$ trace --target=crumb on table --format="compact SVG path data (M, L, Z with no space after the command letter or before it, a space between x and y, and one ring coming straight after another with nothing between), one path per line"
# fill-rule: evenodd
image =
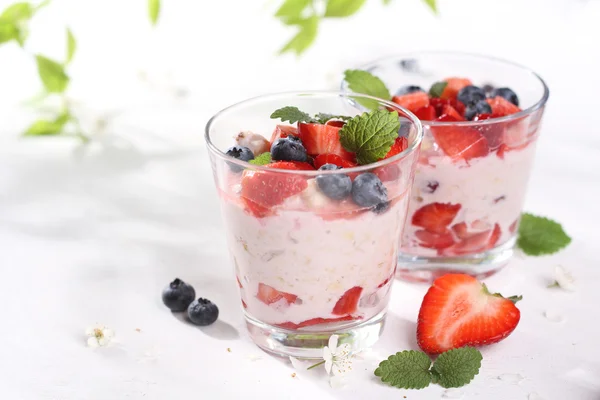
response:
M141 332L141 329L140 328L136 328L135 331L137 332Z
M296 376L296 373L292 373L291 376L293 378L297 377Z
M227 348L227 352L231 352L230 353L232 352L231 348Z

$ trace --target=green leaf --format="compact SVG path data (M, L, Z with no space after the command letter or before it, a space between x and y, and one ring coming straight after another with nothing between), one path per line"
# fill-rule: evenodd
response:
M312 2L312 0L285 0L284 2L277 11L275 15L277 17L301 17L303 12Z
M271 161L271 156L270 152L264 152L252 160L249 161L250 164L262 166L263 165L269 164Z
M384 5L387 5L391 3L391 0L383 0Z
M348 85L349 89L356 93L365 94L386 100L391 100L391 95L388 89L381 79L371 74L370 72L361 70L346 70L344 74L344 78ZM362 105L370 109L376 109L379 107L379 103L375 100L363 98L355 98Z
M273 112L269 118L274 119L280 118L283 123L287 121L291 123L302 122L315 122L315 120L308 114L299 110L297 107L288 106L279 109Z
M438 356L432 367L432 372L435 382L446 388L459 387L466 385L478 374L481 366L482 356L478 350L472 347L464 347L450 350Z
M428 7L436 14L438 13L437 7L436 0L423 0Z
M38 54L36 57L38 73L47 91L53 93L59 93L64 92L69 82L69 76L65 73L63 65L55 61Z
M411 350L399 352L380 363L378 368L373 372L376 376L380 377L382 381L398 388L413 389L421 389L427 387L431 381L431 375L429 371L431 360L425 353Z
M445 89L448 84L448 83L444 81L439 81L441 82L437 82L432 85L429 91L429 95L432 97L439 98Z
M315 121L321 124L325 124L328 121L332 119L337 119L345 121L347 121L351 119L351 117L347 116L336 115L324 113L319 113L314 116Z
M364 165L375 162L383 158L389 151L398 136L398 132L400 124L397 112L390 112L386 110L377 110L369 113L364 113L349 120L339 131L340 141L343 147L347 150L356 154L358 164Z
M149 18L152 24L152 25L156 25L157 22L159 17L161 4L160 5L160 0L148 0L148 8Z
M287 52L295 52L298 56L302 53L313 43L316 38L318 31L319 17L315 15L308 18L299 20L293 24L299 26L299 31L280 51L280 55Z
M72 59L75 53L77 46L76 40L72 32L68 27L67 30L67 52L66 59L65 63L68 64Z
M30 19L33 16L34 10L33 6L29 3L25 2L18 2L20 3L15 3L6 8L0 15L0 19L5 21L9 21L15 23Z
M14 39L21 47L23 47L29 32L25 23L33 16L35 9L31 4L24 2L18 2L20 3L15 3L6 8L0 15L0 44Z
M33 123L24 133L25 136L41 136L56 135L61 134L66 123L70 120L70 115L65 111L54 120L39 120Z
M20 32L18 28L11 22L4 21L0 20L0 44L13 40L17 40L20 36Z
M537 216L527 213L523 213L521 217L518 234L517 245L525 254L535 256L551 254L555 253L567 246L571 242L571 238L567 235L560 224L547 218Z
M325 17L347 17L352 15L356 13L364 4L367 0L328 0L325 12Z

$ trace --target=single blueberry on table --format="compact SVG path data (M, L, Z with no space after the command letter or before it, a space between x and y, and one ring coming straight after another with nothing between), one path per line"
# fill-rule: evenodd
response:
M457 99L465 105L473 104L485 99L486 97L485 91L477 86L470 85L463 88L459 91L457 95Z
M271 156L272 160L283 161L294 161L307 162L307 152L299 138L291 135L285 138L278 138L273 144L271 148Z
M405 85L407 86L400 87L397 91L395 95L400 96L416 92L424 92L424 91L420 86L414 85Z
M492 112L491 106L484 100L481 100L474 104L471 104L466 107L465 114L465 118L468 120L473 120L476 115L483 114L491 114Z
M191 322L199 326L205 326L210 325L218 319L219 311L217 306L209 300L203 298L199 298L191 303L188 308L188 316Z
M382 203L388 203L387 190L377 175L368 172L358 175L354 180L351 193L353 201L358 205L362 207L371 207L375 213L380 213L386 210L389 207Z
M193 287L178 278L177 278L165 288L162 293L162 301L170 310L176 312L185 311L195 298L195 291Z
M244 161L249 161L254 159L254 155L252 151L248 147L240 146L233 146L226 151L226 155L239 160ZM234 172L241 172L244 168L238 165L232 163L228 163L230 169Z
M519 100L517 95L514 91L509 88L505 87L501 88L497 88L492 90L489 95L490 98L494 98L494 97L498 96L502 97L507 100L513 104L517 106L519 106Z
M348 175L339 173L335 174L320 175L316 177L316 182L321 192L331 199L337 200L341 200L347 197L351 193L352 187L352 180ZM318 169L321 170L336 170L340 168L337 165L331 164L325 164Z

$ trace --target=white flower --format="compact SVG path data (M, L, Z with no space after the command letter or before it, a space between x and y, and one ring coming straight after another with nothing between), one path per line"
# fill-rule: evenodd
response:
M556 284L563 289L570 291L575 291L575 280L569 271L562 267L561 265L556 266L554 271Z
M341 376L348 372L352 369L352 363L351 347L349 343L345 343L338 347L338 335L332 335L329 340L328 345L323 348L323 358L325 362L325 368L328 374L332 372L336 376Z
M85 333L88 337L87 344L90 347L97 347L106 346L114 336L114 332L110 329L104 326L97 326L95 327L90 327L86 329Z

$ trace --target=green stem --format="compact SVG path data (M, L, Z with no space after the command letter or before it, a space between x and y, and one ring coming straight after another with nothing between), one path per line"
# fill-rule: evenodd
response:
M322 361L307 368L307 370L309 370L319 366L325 364L325 360Z

